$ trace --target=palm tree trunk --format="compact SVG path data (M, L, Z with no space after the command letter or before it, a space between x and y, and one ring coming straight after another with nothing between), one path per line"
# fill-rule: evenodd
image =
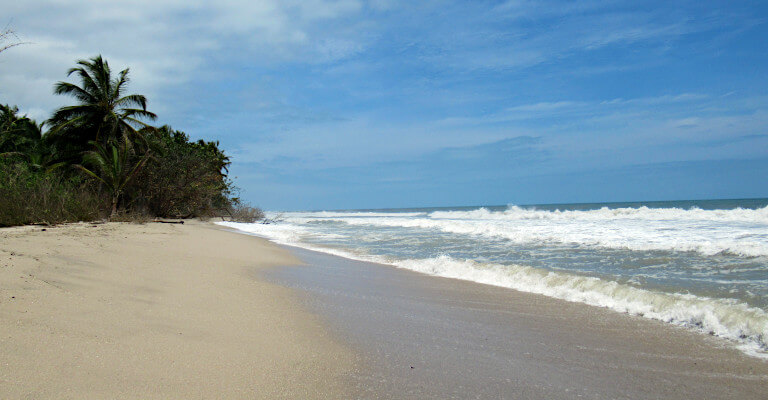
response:
M111 211L110 220L114 218L117 214L118 197L119 195L115 194L117 195L113 195L112 200L112 206Z

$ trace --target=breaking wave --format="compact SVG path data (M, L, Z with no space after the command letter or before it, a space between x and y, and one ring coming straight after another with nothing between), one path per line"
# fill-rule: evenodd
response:
M491 211L485 208L468 211L436 211L429 213L332 213L328 212L310 213L285 213L286 221L301 224L322 221L334 221L350 225L411 228L505 239L518 244L561 244L586 247L597 247L634 250L661 250L698 252L705 255L732 254L748 257L768 256L768 207L749 209L714 210L667 208L602 208L597 210L581 211L577 210L555 211L528 209L512 206L503 211Z
M269 225L229 223L219 224L264 237L280 243L363 261L376 262L431 275L465 280L539 294L568 301L608 308L620 312L640 316L690 328L731 340L739 345L747 354L768 359L768 313L762 309L750 306L735 299L706 297L685 293L666 293L642 288L605 279L515 264L487 263L455 258L445 255L421 259L403 258L367 254L359 249L335 248L307 243L307 234L318 240L317 234L292 224L277 224Z

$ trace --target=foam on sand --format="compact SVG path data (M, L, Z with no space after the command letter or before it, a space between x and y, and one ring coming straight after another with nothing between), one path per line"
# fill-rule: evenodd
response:
M736 342L747 354L768 358L768 313L758 307L753 307L733 299L712 298L685 293L667 293L651 290L600 278L515 264L487 263L455 258L445 255L427 258L400 258L392 256L370 255L359 249L334 248L307 243L305 239L313 233L305 228L290 223L269 225L255 224L219 223L245 232L269 238L277 242L363 261L377 262L431 275L465 280L539 294L559 299L612 309L616 311L658 320L690 328ZM352 222L346 218L345 223L403 226L408 220L420 227L427 220L421 217L408 219L389 216L372 220L361 217ZM454 217L450 223L464 219L477 226L478 214L486 216L486 220L493 219L504 220L503 213L494 213L479 209L477 212L443 213ZM588 218L600 219L599 214L606 214L605 210L576 214ZM439 225L445 221L435 220L435 226L462 226L458 225ZM619 212L618 215L631 215L631 212ZM595 234L609 235L604 232Z

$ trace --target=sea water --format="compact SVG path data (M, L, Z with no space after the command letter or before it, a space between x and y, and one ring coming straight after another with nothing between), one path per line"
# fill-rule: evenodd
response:
M267 213L277 222L248 224L225 222L221 224L282 243L356 259L381 263L433 275L474 281L601 307L684 326L731 340L750 355L768 358L768 199L726 200L464 207Z

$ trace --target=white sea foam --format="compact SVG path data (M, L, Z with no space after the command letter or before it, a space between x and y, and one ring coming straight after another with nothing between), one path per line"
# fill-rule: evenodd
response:
M491 211L484 208L470 211L436 211L428 214L422 213L285 213L286 220L300 225L310 222L331 221L354 225L413 228L505 239L518 244L556 244L636 250L694 251L707 255L726 253L744 256L768 256L768 207L757 209L712 210L667 208L657 209L644 207L636 208L602 209L586 211L549 211L526 209L513 206L504 211Z
M715 299L686 294L670 294L651 291L597 278L550 271L518 265L485 264L467 260L457 260L447 256L427 259L394 261L392 265L428 274L466 280L539 294L564 300L592 305L688 327L735 341L743 345L755 355L768 358L766 339L768 335L768 312L730 299Z
M429 214L432 218L459 219L490 219L513 220L538 219L563 220L601 220L634 219L666 221L674 220L685 221L712 221L758 223L768 224L768 207L756 209L746 209L742 208L728 209L705 210L694 207L689 209L675 208L650 208L645 206L634 208L611 208L605 207L594 210L540 210L533 208L523 208L516 206L509 206L505 211L491 211L485 208L466 211L435 211Z
M315 212L299 212L277 213L272 213L272 215L285 215L294 218L342 218L349 217L353 218L366 217L390 217L394 216L401 217L407 217L426 216L427 212L381 212L351 211L347 212L325 211L317 211Z
M606 308L687 327L729 339L739 344L744 351L754 356L768 358L768 312L731 299L716 299L688 294L666 293L648 290L597 278L552 271L520 265L506 265L457 259L447 256L441 256L425 259L401 259L369 255L308 244L304 241L313 234L301 227L290 224L261 225L257 224L219 223L239 230L271 239L277 242L354 259L388 264L422 273L483 283Z

